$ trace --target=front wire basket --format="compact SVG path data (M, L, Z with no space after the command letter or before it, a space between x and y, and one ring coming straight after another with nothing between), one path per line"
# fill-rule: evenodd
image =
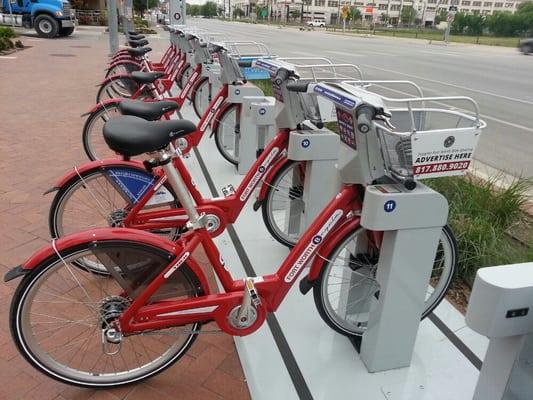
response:
M391 116L389 123L374 120L385 170L388 175L401 180L431 178L465 174L472 160L482 129L486 127L486 123L480 119L478 105L472 98L461 96L435 97L423 97L421 89L414 83L407 81L351 81L340 84L346 91L355 88L369 91L372 86L406 95L406 93L390 87L404 85L413 87L418 96L414 97L393 98L378 94ZM429 108L427 104L436 105Z

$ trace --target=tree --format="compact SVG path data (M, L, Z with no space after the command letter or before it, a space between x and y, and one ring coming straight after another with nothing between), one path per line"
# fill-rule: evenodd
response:
M354 22L356 22L362 19L362 14L360 10L356 7L351 7L349 11L348 18L347 20Z
M205 17L209 18L217 16L218 12L218 8L216 3L212 1L207 1L206 3L201 6L201 14Z
M201 13L201 7L200 5L196 5L186 4L186 9L187 15L194 16L200 15Z
M290 14L293 19L295 20L301 17L301 12L298 10L292 10Z
M384 23L382 24L387 24L389 20L389 18L388 14L384 13L382 13L380 17L380 22Z
M404 6L402 10L401 9L401 14L400 18L402 23L410 25L414 22L416 18L418 13L417 12L412 6Z
M522 3L517 6L517 10L516 13L519 14L533 14L533 1L528 1Z
M145 9L146 11L147 0L133 0L133 9L142 13ZM148 0L148 6L150 9L155 7L159 4L158 0Z
M240 18L245 16L245 12L239 7L236 7L233 11L233 17L236 18Z
M439 14L437 15L436 16L434 21L435 25L437 25L444 21L445 23L447 20L447 16L448 12L445 10L441 10Z
M483 16L479 15L471 14L473 15L467 15L466 20L466 33L473 36L478 36L482 35L484 26L485 24L485 19Z

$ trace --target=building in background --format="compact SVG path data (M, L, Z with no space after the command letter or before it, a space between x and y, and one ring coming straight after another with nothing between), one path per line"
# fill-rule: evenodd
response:
M416 19L420 24L428 26L433 25L436 17L443 11L447 12L450 6L457 6L459 12L474 14L489 15L496 11L516 12L517 7L523 0L367 0L242 0L222 0L225 5L226 15L234 15L235 8L243 9L245 18L261 18L257 11L266 8L271 20L281 22L301 20L305 22L311 20L323 20L328 24L341 23L340 18L342 6L356 7L360 10L363 23L382 24L389 24L396 25L401 23L401 12L404 7L413 7L416 12Z

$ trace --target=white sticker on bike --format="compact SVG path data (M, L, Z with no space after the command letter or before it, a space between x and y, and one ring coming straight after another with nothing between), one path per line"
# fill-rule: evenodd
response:
M326 222L312 239L288 272L284 279L285 282L288 283L292 282L299 273L301 269L305 266L310 259L314 253L315 249L321 244L323 240L332 229L340 218L343 216L343 211L340 209L336 209L332 215Z
M209 113L202 125L200 126L200 130L201 132L205 131L207 127L210 123L215 115L217 110L221 103L224 99L223 97L219 97L213 106L209 111Z
M164 274L164 278L167 279L182 265L189 256L190 254L191 253L187 252L183 254L183 255L168 271Z
M249 196L253 191L259 181L263 176L267 170L271 163L279 152L279 147L274 147L270 152L261 165L257 169L255 173L250 181L239 198L242 202L246 201Z

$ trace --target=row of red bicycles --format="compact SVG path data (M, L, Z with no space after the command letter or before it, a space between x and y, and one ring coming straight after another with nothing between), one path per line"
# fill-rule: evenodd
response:
M12 300L10 317L11 333L19 351L37 370L64 383L93 388L113 387L137 382L156 375L183 357L207 323L214 323L221 332L236 336L250 335L262 326L268 313L276 311L296 281L303 295L312 291L319 314L332 329L346 336L361 336L366 330L369 315L380 295L376 277L383 233L366 230L359 224L366 185L384 179L408 186L415 184L412 173L401 176L388 164L384 142L377 139L383 129L394 134L394 112L370 91L370 81L347 81L330 73L338 67L315 63L311 80L303 76L308 67L261 52L234 51L239 45L263 48L255 42L231 42L215 34L188 27L169 28L170 44L159 62L150 62L148 40L134 32L129 32L128 46L111 57L93 109L88 113L83 132L84 149L91 161L72 169L48 191L54 194L49 216L51 243L5 275L5 281L22 278ZM316 118L318 97L354 117L342 125L357 138L376 134L376 140L368 141L368 150L381 155L382 177L365 182L345 178L338 192L306 229L289 229L290 209L299 204L301 214L305 212L302 195L308 170L306 162L287 159L290 133L310 123L322 128L321 118ZM220 155L234 165L239 162L235 147L240 135L256 133L240 132L241 105L229 102L229 93L248 84L241 69L250 65L268 72L281 112L277 120L277 133L258 154L257 159L236 189L229 185L223 197L203 197L185 160L206 134L214 135ZM251 201L255 210L261 209L266 228L280 244L291 248L284 262L268 276L233 277L224 262L214 239L239 218L244 206ZM442 301L456 270L457 250L453 234L447 226L442 232L421 318L426 316ZM180 117L184 107L192 107L200 120L196 124ZM208 283L214 272L221 288L213 287ZM472 124L479 123L479 117L461 115ZM351 157L359 156L355 146L347 147ZM323 80L315 73L330 68ZM402 146L393 148L405 155L405 139ZM371 170L373 166L359 162L360 168ZM207 258L210 268L206 269L200 260ZM353 174L351 165L342 176Z

